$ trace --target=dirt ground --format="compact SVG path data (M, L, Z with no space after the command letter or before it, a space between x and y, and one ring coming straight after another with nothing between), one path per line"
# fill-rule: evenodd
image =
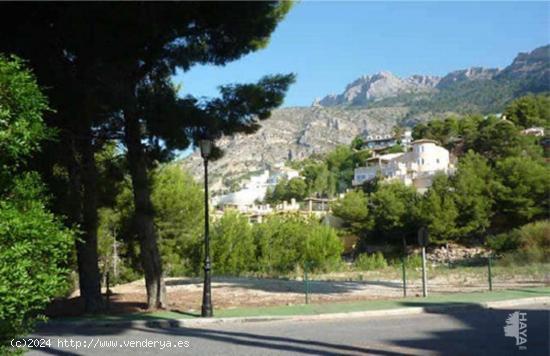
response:
M213 303L217 309L302 304L305 299L305 284L302 280L213 277L212 288ZM403 293L401 280L376 280L348 281L344 280L320 281L309 281L310 302L318 303L401 298ZM202 280L198 278L167 278L166 281L169 310L185 313L195 314L200 311L202 296ZM119 313L144 311L146 307L144 280L139 280L134 282L112 287L110 301L111 313ZM471 292L487 290L487 281L477 278L459 277L455 278L437 277L429 279L429 292L435 293ZM77 291L68 299L55 301L47 310L47 316L69 316L80 315L83 311L83 306ZM548 285L548 280L527 280L494 281L493 289L504 289L534 287ZM408 281L407 292L409 296L421 295L421 281Z

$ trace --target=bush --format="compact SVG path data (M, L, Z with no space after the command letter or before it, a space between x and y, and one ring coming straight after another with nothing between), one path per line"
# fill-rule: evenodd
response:
M520 253L524 255L527 261L534 262L550 262L550 221L546 220L528 224L522 227L519 231L520 236L519 241L519 245Z
M518 229L515 229L507 233L498 235L490 238L487 243L489 247L498 253L503 253L504 259L503 263L550 262L550 221L544 220L527 224Z
M421 255L415 254L413 255L411 255L407 256L406 261L406 267L415 269L416 268L421 268L422 266L422 259Z
M45 210L44 205L38 197L30 195L38 190L36 177L30 175L16 182L15 194L8 199L0 199L0 269L0 349L6 341L29 332L35 320L53 297L63 295L68 287L68 269L63 266L69 255L73 242L72 232L64 228L52 214ZM25 196L19 196L17 191L26 191Z
M251 228L246 217L234 212L226 212L221 219L214 224L211 236L211 244L213 271L216 274L225 274L238 275L244 272L250 271L254 265L254 242Z
M513 231L492 236L489 236L486 243L488 247L494 251L499 254L510 251L515 250L519 247L520 235L518 230L513 230Z
M46 208L42 186L37 174L30 172L23 172L24 163L39 149L40 141L50 135L42 119L42 113L48 109L46 100L31 73L25 69L22 62L15 58L6 59L0 55L0 354L4 353L8 341L29 332L33 324L51 299L66 293L69 283L67 261L74 242L72 231L68 230Z
M366 253L360 254L355 261L354 264L357 269L363 271L381 269L385 268L389 265L381 252L377 252L370 255Z
M325 271L337 267L340 261L340 256L343 250L343 246L335 230L311 219L304 219L298 216L282 217L273 216L263 223L254 225L253 230L257 260L256 271L271 274L283 274L290 273L303 266L307 262L311 271Z

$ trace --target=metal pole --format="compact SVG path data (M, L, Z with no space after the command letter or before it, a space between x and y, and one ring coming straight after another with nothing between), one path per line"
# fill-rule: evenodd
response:
M427 297L428 294L427 289L427 285L426 266L426 250L425 246L422 246L422 275L423 293L423 297Z
M304 274L305 292L305 303L308 304L309 304L309 284L307 271L308 269L308 264L306 261L304 264Z
M204 184L205 194L204 198L205 210L205 249L204 272L204 282L203 293L202 310L201 317L213 317L213 310L211 302L211 264L210 260L209 237L209 219L208 196L208 159L204 157Z
M403 288L403 296L406 297L407 295L407 291L406 272L406 265L407 253L407 249L406 240L404 236L402 238L403 247L402 262L402 268Z
M110 307L110 293L111 295L110 286L110 274L108 270L106 273L106 296L107 308L109 311Z
M488 275L489 291L491 291L493 290L492 283L492 260L490 254L488 257Z
M406 261L406 257L404 255L402 258L402 269L403 287L403 296L406 297L407 295L407 290L406 273L406 264L405 266Z

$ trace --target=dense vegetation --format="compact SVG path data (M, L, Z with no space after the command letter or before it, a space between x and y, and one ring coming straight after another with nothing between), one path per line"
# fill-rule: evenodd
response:
M413 131L413 138L431 138L439 141L458 157L456 172L449 177L442 175L435 178L432 186L425 195L418 195L414 190L399 183L379 183L364 191L352 191L333 205L333 213L344 220L348 232L359 236L364 243L387 243L396 245L402 238L411 243L415 242L416 231L421 226L428 226L433 244L452 241L467 243L483 241L486 235L504 233L507 237L508 231L547 217L549 209L550 184L548 180L550 169L545 159L547 152L543 148L545 137L537 137L521 134L523 129L534 126L539 126L548 129L550 125L549 105L550 97L546 95L529 96L513 101L505 110L506 119L490 116L485 118L478 115L457 118L437 119L426 124L418 124ZM511 246L507 239L500 237L503 245ZM548 243L548 236L543 239Z
M0 255L0 354L4 349L4 345L12 338L25 335L35 320L53 297L62 295L68 288L68 261L74 238L73 232L65 227L48 209L48 200L43 188L39 175L26 169L30 155L40 149L41 142L45 139L52 138L53 133L47 129L42 119L43 114L48 108L46 99L39 89L34 77L25 67L22 61L14 57L8 58L0 56Z
M338 264L342 250L342 244L335 230L314 220L293 216L273 217L262 223L251 226L246 217L233 212L228 212L218 219L212 221L211 239L213 268L215 275L237 275L245 273L258 273L264 275L273 275L289 273L300 267L307 261L313 270L328 270ZM155 170L152 179L152 190L153 204L156 213L155 220L159 236L159 247L167 276L196 275L200 273L203 261L203 237L204 217L203 192L200 186L176 165L167 165ZM101 267L103 274L109 272L114 283L136 279L142 273L138 259L139 249L132 227L133 208L130 186L124 186L116 198L116 203L113 208L101 210L99 232ZM116 274L114 268L114 259L118 261Z
M101 208L110 208L110 202L101 201L101 191L115 184L103 181L96 155L113 141L124 157L124 169L131 183L134 216L131 220L147 291L147 303L150 308L164 307L166 302L163 265L155 222L155 214L151 194L151 171L160 163L171 160L177 150L183 150L206 136L213 139L236 133L252 133L260 127L259 121L269 118L271 111L282 103L286 91L293 80L293 75L267 75L255 83L226 85L219 88L219 96L215 98L194 98L190 92L181 98L171 78L178 70L184 72L197 64L223 65L267 46L271 34L292 6L291 2L266 1L253 3L124 3L114 4L100 3L78 4L43 3L39 5L16 3L5 6L0 13L0 52L16 54L28 61L41 85L48 88L49 100L54 110L45 117L47 125L58 129L58 140L45 146L43 154L36 154L34 162L53 196L52 207L56 213L65 217L66 224L79 227L80 237L76 244L79 286L87 312L100 312L103 308L98 260L98 227ZM218 157L223 153L215 146L211 158Z

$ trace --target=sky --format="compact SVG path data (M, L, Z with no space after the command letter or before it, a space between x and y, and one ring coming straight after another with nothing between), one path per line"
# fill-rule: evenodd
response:
M444 75L451 71L476 66L502 68L511 63L518 52L528 52L540 46L550 43L550 2L338 2L323 2L303 1L295 5L273 33L268 48L245 56L222 67L208 66L196 66L184 73L178 72L173 81L183 85L181 95L191 94L197 97L213 97L218 95L217 87L224 84L256 82L264 75L282 73L295 73L297 77L296 83L289 89L283 106L310 106L314 99L333 93L341 93L346 85L362 75L371 74L386 70L403 77L415 74Z

